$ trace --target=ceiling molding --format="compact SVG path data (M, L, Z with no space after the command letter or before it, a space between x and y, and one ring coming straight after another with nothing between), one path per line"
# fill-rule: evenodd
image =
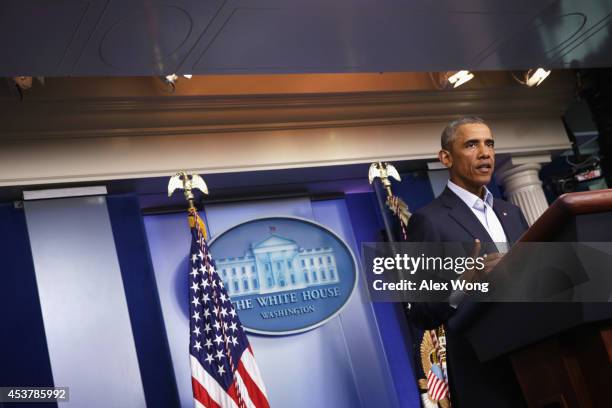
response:
M235 132L207 137L196 135L180 135L161 137L134 137L112 138L104 137L79 140L65 139L5 144L0 151L0 186L79 182L100 180L157 177L174 174L179 168L203 174L313 167L365 163L376 161L399 161L433 159L439 149L440 132L444 124L430 122L422 124L390 125L370 127L354 127L272 131L268 132ZM509 153L540 154L569 148L570 144L559 118L536 118L528 121L494 119L490 122L495 131L497 153Z
M59 111L64 110L66 105L72 105L81 112L120 112L124 111L155 110L169 111L208 110L223 111L237 109L277 109L282 108L371 106L380 104L391 105L430 103L442 102L446 104L471 102L520 100L522 103L532 101L536 104L547 105L559 98L565 99L573 93L573 83L567 83L564 87L546 88L532 88L512 87L460 90L426 90L379 92L358 92L299 94L278 94L219 96L178 96L123 97L119 98L105 97L87 98L49 97L30 99L25 94L25 100L21 102L15 99L6 99L0 102L7 107L19 108L24 106L28 109L41 109Z
M499 119L547 117L561 117L573 97L572 87L565 86L547 89L504 88L471 90L392 92L362 92L337 94L230 96L186 96L77 99L43 98L22 101L5 101L1 103L0 119L3 125L0 141L9 142L46 139L111 137L196 135L212 133L268 131L281 130L390 125L447 121L460 115L473 114Z

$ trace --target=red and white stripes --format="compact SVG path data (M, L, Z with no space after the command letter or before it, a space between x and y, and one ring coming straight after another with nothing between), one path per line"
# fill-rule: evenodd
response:
M427 384L428 392L430 399L434 401L438 401L446 397L448 393L448 387L446 383L441 379L436 376L435 373L430 370L427 376Z
M191 356L191 361L192 383L196 407L213 408L269 408L268 400L260 373L250 349L246 349L241 358L235 374L236 380L227 391L222 388L218 382L207 373L196 358Z

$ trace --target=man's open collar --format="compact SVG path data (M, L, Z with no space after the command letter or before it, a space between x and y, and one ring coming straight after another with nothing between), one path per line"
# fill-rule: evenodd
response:
M474 194L466 190L454 183L449 179L446 186L454 193L470 208L474 208L477 201L482 199ZM490 207L493 208L494 201L492 193L484 185L485 192L483 201Z

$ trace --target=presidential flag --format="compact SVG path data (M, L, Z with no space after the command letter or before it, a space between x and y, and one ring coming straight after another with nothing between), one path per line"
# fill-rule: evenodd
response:
M421 400L423 408L451 407L446 358L446 338L444 325L439 326L436 330L428 330L424 331L411 325L411 332L416 339L421 339L420 343L416 341L413 342L413 347L416 367L424 377L418 380L418 386L421 393ZM387 205L397 218L402 242L408 238L408 222L410 215L407 204L399 197L392 195L387 198Z
M269 407L266 391L252 351L237 314L218 274L207 244L204 224L193 208L189 216L192 238L189 266L190 333L190 358L195 408L258 408Z

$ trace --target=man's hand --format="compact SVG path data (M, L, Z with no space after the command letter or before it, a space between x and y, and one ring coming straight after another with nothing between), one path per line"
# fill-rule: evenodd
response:
M484 255L485 259L484 263L485 267L481 273L483 277L488 275L497 265L501 260L505 254L504 253L494 252L496 253L486 254Z
M472 269L467 271L463 274L463 278L469 281L476 281L485 279L488 274L494 269L503 257L503 253L495 252L497 253L485 254L484 257L484 267L482 270ZM480 253L481 247L481 243L479 239L475 239L474 246L472 252L470 256L474 259L478 257Z

